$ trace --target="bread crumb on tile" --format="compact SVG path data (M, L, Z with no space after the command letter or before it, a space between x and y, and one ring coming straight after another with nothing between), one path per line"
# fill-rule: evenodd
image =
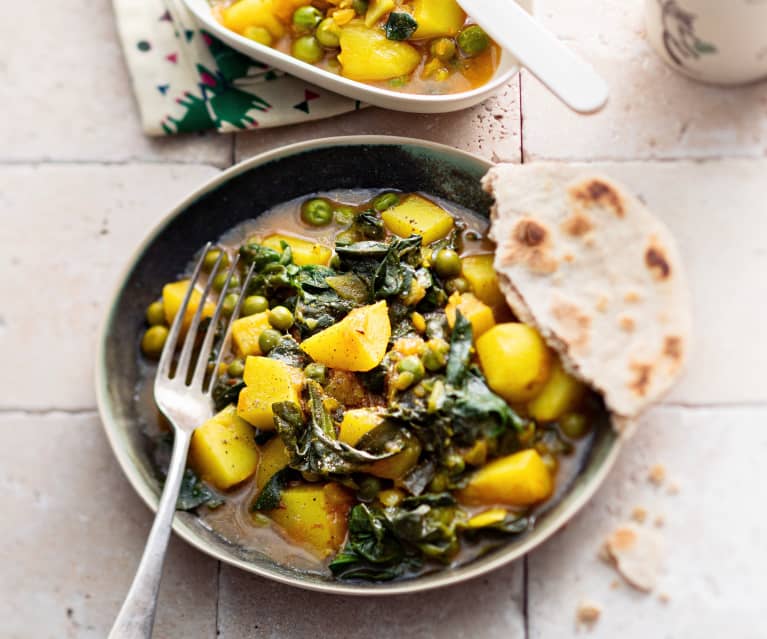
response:
M631 514L631 518L638 523L644 523L646 519L648 514L646 509L640 506L638 506L633 509Z
M668 604L669 603L671 598L669 594L665 592L661 592L658 596L659 601L664 604Z
M633 587L644 592L649 592L654 589L664 554L662 538L658 532L645 528L640 528L630 522L617 527L608 537L605 543L605 547L613 565L621 576Z
M680 492L680 488L679 484L675 482L672 482L668 485L667 490L667 494L672 495L676 495Z
M655 464L649 469L648 476L649 481L658 486L660 486L664 482L666 475L666 471L665 467L661 464Z
M664 526L665 524L665 517L662 515L657 515L654 520L654 523L653 521L655 527L660 528Z
M618 589L620 587L621 583L619 580L615 579L611 582L610 587L613 591L614 590Z
M591 628L599 619L602 613L602 606L594 601L588 600L584 600L580 602L576 611L576 618L578 626L584 626Z

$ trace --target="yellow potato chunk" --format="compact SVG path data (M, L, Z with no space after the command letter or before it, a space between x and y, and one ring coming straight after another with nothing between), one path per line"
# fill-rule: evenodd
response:
M245 388L240 392L237 410L237 414L244 420L262 430L275 430L272 408L273 403L289 401L299 404L299 392L303 382L303 375L301 371L282 362L270 358L249 356L246 360L244 375Z
M163 308L165 315L166 321L170 326L180 309L189 286L189 280L182 280L180 281L166 284L163 288L162 294L163 304ZM182 333L187 330L200 303L202 296L200 291L195 289L192 293L182 324ZM215 304L207 300L202 310L201 319L214 316L215 308Z
M372 27L378 23L384 15L392 11L396 6L394 0L371 0L368 7L364 20L365 26Z
M335 483L306 485L288 488L282 492L280 507L267 513L292 542L303 546L320 558L328 557L339 549L345 538L347 530L347 516L353 502L351 495L342 487Z
M567 412L571 411L579 402L585 390L584 385L566 372L557 359L553 366L550 378L539 394L528 403L528 411L531 417L539 421L552 421L557 419Z
M222 20L225 27L231 30L241 34L249 27L255 26L266 28L275 39L282 37L285 31L283 24L276 14L276 8L282 4L286 7L295 3L271 0L240 0L222 11ZM286 22L292 15L292 10L284 21Z
M259 461L259 452L254 439L254 430L249 424L237 416L235 406L229 406L196 429L192 436L189 455L189 462L198 475L218 488L224 490L245 480L255 472Z
M492 309L478 299L472 293L453 293L449 299L445 311L448 324L452 328L455 322L457 308L461 313L472 325L474 339L477 339L495 325L495 321Z
M268 319L268 311L237 319L232 324L232 338L238 353L241 357L262 355L258 340L262 332L270 327Z
M341 52L338 56L343 76L353 80L366 82L387 80L392 78L409 75L420 64L421 56L417 49L405 42L389 40L382 30L369 28L356 20L343 27L340 36Z
M421 451L421 445L414 436L403 451L396 455L373 463L364 468L365 472L378 477L395 480L400 479L417 464ZM368 432L380 425L384 418L379 410L371 408L359 408L345 411L339 430L339 440L353 446Z
M260 459L255 481L259 493L275 473L287 466L290 460L288 452L279 436L275 436L260 448Z
M436 204L418 195L410 195L396 206L382 213L382 218L387 229L392 233L401 237L407 237L414 234L420 235L424 245L429 244L446 236L453 229L454 219L450 214Z
M467 16L455 0L413 0L413 15L419 27L413 35L413 39L426 39L444 36L455 36L463 25Z
M482 335L476 342L476 347L482 369L487 379L490 388L510 402L528 401L538 394L549 379L552 362L552 356L541 336L534 328L521 323L511 322L496 325Z
M473 294L481 301L493 308L501 307L506 305L505 297L499 287L497 274L493 266L494 255L478 255L462 258L462 275L469 282Z
M382 301L375 304L354 309L342 320L303 341L299 346L317 362L330 367L350 371L369 371L383 360L391 333L391 328L386 301Z
M485 504L489 505L500 504L516 506L525 506L534 504L548 498L552 493L554 485L550 473L538 452L534 449L527 449L493 461L480 469L472 475L467 486L457 493L459 500L468 504Z
M383 419L381 412L373 408L359 408L345 411L339 429L338 439L343 442L353 446L357 443L362 436L380 424Z
M332 251L329 247L314 243L307 240L281 234L274 234L264 239L262 243L263 245L276 251L282 254L282 249L281 242L284 241L289 245L292 251L293 261L297 266L316 265L327 265L332 255Z

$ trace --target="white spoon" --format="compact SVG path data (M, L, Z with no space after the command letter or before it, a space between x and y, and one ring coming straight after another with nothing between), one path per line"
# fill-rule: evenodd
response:
M556 36L541 25L513 0L457 0L463 9L503 48L510 52L534 75L565 104L577 112L590 113L602 109L608 98L608 86L590 65L570 51Z

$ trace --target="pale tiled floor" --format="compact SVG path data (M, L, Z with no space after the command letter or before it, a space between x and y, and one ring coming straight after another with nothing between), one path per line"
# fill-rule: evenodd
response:
M447 143L496 160L566 159L598 163L598 168L628 183L667 221L679 239L694 296L697 347L687 376L662 407L651 411L602 490L565 530L524 561L462 587L406 599L351 600L327 597L276 585L218 564L176 540L171 544L155 634L161 638L320 637L561 638L575 634L574 610L582 597L598 600L605 608L593 637L767 637L767 622L760 612L767 561L765 502L767 483L759 468L766 453L767 387L763 380L767 359L767 83L728 91L696 85L671 73L652 55L642 37L640 1L572 3L562 0L538 0L538 15L604 72L614 91L604 113L583 119L566 112L527 74L517 79L495 99L466 112L430 118L371 109L323 122L234 136L201 136L151 142L141 135L107 0L50 3L34 0L5 8L6 31L0 43L0 96L4 105L0 154L0 410L0 490L4 497L4 530L0 537L0 638L104 637L132 577L151 518L118 470L95 415L92 369L94 335L117 276L139 240L183 195L233 161L278 145L308 138L357 133L410 135ZM595 558L602 536L639 504L663 518L668 557L661 582L670 602L611 586L613 575ZM661 461L682 490L674 497L646 482L648 466Z

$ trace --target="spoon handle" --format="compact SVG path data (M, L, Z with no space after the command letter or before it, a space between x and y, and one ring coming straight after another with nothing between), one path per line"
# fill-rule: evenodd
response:
M510 52L563 102L573 110L584 113L595 112L603 107L608 97L608 88L605 82L588 63L576 55L550 31L546 29L513 0L457 0L460 4L499 45Z
M163 566L180 487L185 467L191 437L190 433L176 427L172 455L165 483L155 519L148 538L140 563L129 591L107 639L149 639L152 635L157 599Z

